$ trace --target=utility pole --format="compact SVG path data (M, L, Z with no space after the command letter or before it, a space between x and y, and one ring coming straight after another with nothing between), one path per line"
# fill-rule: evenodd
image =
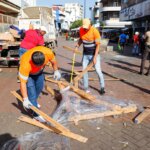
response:
M84 19L86 16L86 0L84 0Z

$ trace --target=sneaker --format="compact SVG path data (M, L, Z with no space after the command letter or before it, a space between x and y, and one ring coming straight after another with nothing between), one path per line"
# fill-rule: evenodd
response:
M144 74L147 76L149 76L149 72L148 72Z
M102 87L99 93L102 95L106 94L105 93L105 89L103 88Z
M46 120L41 116L36 116L38 117L34 117L34 119L42 123L46 123Z

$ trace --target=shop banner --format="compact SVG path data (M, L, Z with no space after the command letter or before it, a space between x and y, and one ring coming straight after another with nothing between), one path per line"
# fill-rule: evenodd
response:
M146 2L139 3L130 7L123 9L120 11L120 20L131 20L139 18L150 15L150 1L144 1Z

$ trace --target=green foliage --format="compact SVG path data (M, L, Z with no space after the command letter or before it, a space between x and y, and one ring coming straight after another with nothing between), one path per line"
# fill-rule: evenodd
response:
M102 28L103 29L105 25L102 21L100 21L100 25Z
M78 27L82 26L82 20L77 20L75 21L71 24L70 29L78 28Z

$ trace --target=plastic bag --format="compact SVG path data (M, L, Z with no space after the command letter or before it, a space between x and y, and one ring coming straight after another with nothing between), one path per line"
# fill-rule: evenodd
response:
M121 47L119 42L117 46L118 51L121 51Z

